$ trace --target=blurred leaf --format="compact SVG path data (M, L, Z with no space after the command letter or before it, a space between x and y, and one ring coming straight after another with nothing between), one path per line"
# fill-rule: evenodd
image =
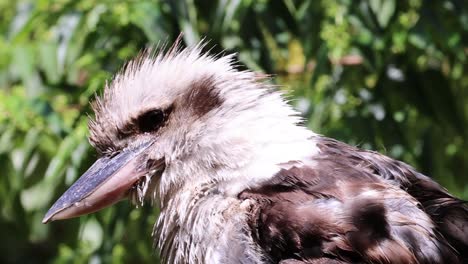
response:
M83 228L81 232L81 240L85 243L86 243L89 248L91 252L96 250L101 246L103 239L103 233L102 229L100 225L95 219L96 218L90 218L83 227Z
M379 23L379 24L382 28L386 28L391 18L394 14L396 8L396 4L395 0L369 0L370 6L376 17Z

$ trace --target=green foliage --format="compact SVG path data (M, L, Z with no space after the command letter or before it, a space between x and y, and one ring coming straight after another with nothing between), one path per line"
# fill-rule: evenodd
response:
M460 197L468 198L468 80L467 67L468 45L468 9L463 0L428 1L364 0L310 1L294 0L144 1L44 0L19 2L0 0L0 148L0 164L3 170L0 180L0 227L3 242L0 246L0 263L136 263L157 262L157 254L152 253L150 233L158 212L149 207L134 209L126 202L93 215L46 225L41 224L42 217L51 204L96 158L87 141L87 114L91 114L89 102L119 68L143 48L175 39L182 30L185 44L192 45L206 35L214 52L237 53L240 60L246 67L276 75L278 80L296 98L292 101L307 119L306 124L315 131L366 148L375 149L407 162L435 178Z

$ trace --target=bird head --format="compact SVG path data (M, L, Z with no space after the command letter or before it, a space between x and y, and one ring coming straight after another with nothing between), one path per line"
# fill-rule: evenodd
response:
M271 142L276 142L280 145L287 142L286 137L307 137L311 135L306 129L297 129L296 123L300 121L296 114L263 77L250 71L237 71L232 56L211 56L201 52L203 44L181 50L176 43L168 52L145 52L129 63L106 86L102 95L92 103L95 116L89 123L90 134L89 141L102 156L54 203L43 219L44 223L54 220L70 218L97 211L130 196L134 201L141 202L149 196L160 202L169 199L168 195L187 185L200 186L205 183L228 183L235 179L239 182L244 182L246 168L257 170L251 165L253 160L262 160L256 164L281 162L278 152L269 147ZM255 175L272 175L269 170ZM280 155L287 155L288 150L282 150ZM300 154L296 147L293 155Z

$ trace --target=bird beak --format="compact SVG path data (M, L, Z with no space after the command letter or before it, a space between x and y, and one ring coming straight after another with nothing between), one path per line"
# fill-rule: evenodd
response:
M97 160L52 206L46 214L42 222L46 223L51 221L71 218L98 211L119 201L126 197L133 185L137 183L146 174L155 169L153 168L148 168L147 150L152 142L146 142L134 148L125 149L113 157L103 157Z

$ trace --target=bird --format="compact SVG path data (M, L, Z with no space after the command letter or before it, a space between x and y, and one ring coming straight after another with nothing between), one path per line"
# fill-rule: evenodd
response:
M127 198L137 206L149 201L160 210L152 235L159 250L162 263L311 263L468 263L468 207L466 202L454 196L435 181L406 164L374 151L362 149L316 133L305 127L302 116L290 105L286 95L271 82L271 76L240 68L235 54L211 54L205 50L207 42L185 47L178 41L172 45L144 51L128 63L105 85L103 93L91 103L95 115L89 121L89 141L99 154L99 159L52 205L42 223L76 217L97 211Z

